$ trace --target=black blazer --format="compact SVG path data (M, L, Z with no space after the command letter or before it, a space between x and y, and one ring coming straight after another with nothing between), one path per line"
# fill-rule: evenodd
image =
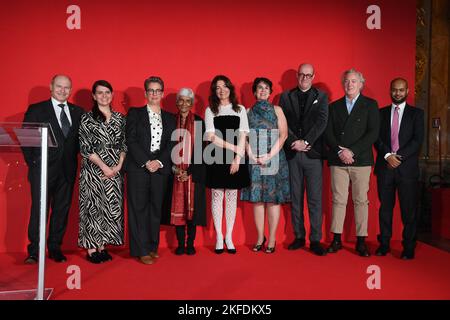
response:
M149 160L159 160L164 166L156 172L165 175L170 175L172 171L171 151L175 143L171 141L171 136L176 127L176 120L174 115L161 109L163 130L161 139L160 150L154 153L150 153L151 147L151 129L149 116L146 105L142 107L132 108L128 111L126 126L126 142L128 151L124 166L126 171L145 171L145 163Z
M378 137L380 123L378 105L377 101L360 94L349 116L344 97L330 104L329 109L329 117L328 124L325 135L326 142L329 147L328 164L338 166L347 166L338 158L339 146L349 148L354 154L354 163L350 166L370 166L374 164L372 147Z
M285 154L288 160L293 158L296 152L290 149L291 144L296 140L305 140L311 145L311 149L305 154L311 158L323 158L325 155L324 148L323 133L326 129L328 117L328 97L324 92L312 86L305 108L302 123L303 131L299 134L299 123L300 113L297 93L300 89L296 88L283 92L280 99L280 104L287 120L288 128L288 137L284 145Z
M424 137L424 114L423 110L407 105L406 104L400 125L399 136L399 149L396 153L402 157L402 163L396 170L401 176L411 178L418 178L419 174L419 170L418 159L420 150ZM380 110L380 130L378 139L375 145L378 153L375 168L375 174L382 174L388 170L387 166L387 162L384 158L385 154L391 152L391 106L386 106Z
M79 150L79 137L78 133L81 115L85 112L82 108L71 103L67 103L69 108L72 124L69 132L67 138L64 137L63 133L54 110L51 100L46 100L29 106L24 117L24 122L50 123L57 142L58 147L48 147L48 173L49 177L53 176L62 168L64 175L68 182L74 182L76 175L78 162L77 157ZM41 150L35 147L22 147L25 160L30 170L29 177L32 169L40 170Z

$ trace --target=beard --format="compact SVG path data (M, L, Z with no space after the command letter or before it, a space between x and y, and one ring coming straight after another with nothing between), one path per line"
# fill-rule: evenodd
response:
M399 99L397 99L393 96L391 96L392 102L397 105L398 105L406 101L407 97L408 96L405 96Z

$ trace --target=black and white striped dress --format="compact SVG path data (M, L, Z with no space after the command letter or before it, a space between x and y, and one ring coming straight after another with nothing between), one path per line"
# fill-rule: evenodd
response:
M123 177L122 172L112 178L102 179L103 173L98 166L89 160L89 155L96 153L106 165L111 167L118 164L121 152L126 152L125 137L125 117L117 112L113 112L109 123L102 123L93 119L91 111L82 116L79 130L80 150L82 157L79 188L79 205L80 213L78 246L87 249L94 249L107 244L118 245L123 245L124 229L123 198Z

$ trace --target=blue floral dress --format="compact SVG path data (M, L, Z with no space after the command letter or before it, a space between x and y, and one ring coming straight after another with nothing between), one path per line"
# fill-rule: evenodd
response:
M255 164L250 161L249 169L251 181L251 185L241 190L241 201L260 202L280 204L290 201L290 196L289 173L288 165L283 148L279 153L275 156L264 166ZM257 156L269 153L279 136L278 124L274 106L267 101L258 101L251 109L248 113L248 118L250 130L249 137L250 146L254 155Z

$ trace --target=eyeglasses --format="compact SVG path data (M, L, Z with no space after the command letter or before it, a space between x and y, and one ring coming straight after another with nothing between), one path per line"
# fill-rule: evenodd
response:
M159 95L164 91L160 89L153 90L155 89L149 89L145 92L147 92L147 94L155 95Z
M313 74L308 74L310 73L306 74L302 73L298 73L299 78L304 78L309 80L310 79L313 77Z

